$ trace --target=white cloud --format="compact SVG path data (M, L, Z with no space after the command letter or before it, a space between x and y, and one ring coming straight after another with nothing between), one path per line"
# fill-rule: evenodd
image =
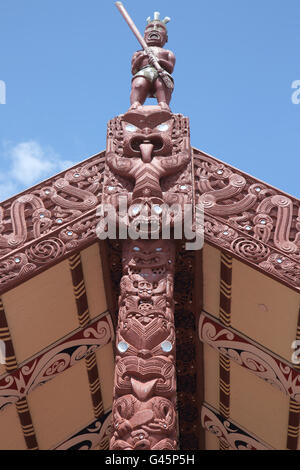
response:
M49 177L74 165L74 162L66 160L61 160L59 156L49 147L43 147L37 142L33 140L19 143L13 146L9 143L4 144L5 151L4 152L6 166L5 171L0 176L0 200L3 200Z
M69 166L72 166L72 162L65 161L61 161L58 155L55 154L51 148L47 148L43 149L39 143L35 141L30 141L24 142L18 144L9 150L8 155L11 161L11 167L10 174L13 179L22 184L27 185L31 185L57 172L61 171Z
M28 142L23 142L12 148L9 152L9 156L11 160L11 167L10 174L13 179L22 184L26 185L30 185L37 181L40 178L42 178L50 173L54 170L55 165L52 160L47 159L43 150L37 142L32 141Z

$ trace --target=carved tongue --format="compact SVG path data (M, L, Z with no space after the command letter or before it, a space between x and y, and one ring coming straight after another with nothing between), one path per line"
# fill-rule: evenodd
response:
M152 395L154 386L155 386L158 379L154 379L145 383L140 382L136 380L133 378L131 378L131 382L133 390L136 396L137 396L139 400L143 401L150 398Z
M153 149L153 144L149 143L142 143L141 145L140 143L140 148L142 156L142 161L143 159L144 163L150 163Z

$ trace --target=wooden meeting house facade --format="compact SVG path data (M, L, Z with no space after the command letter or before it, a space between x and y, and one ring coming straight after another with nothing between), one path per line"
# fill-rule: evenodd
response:
M216 450L223 449L300 449L299 432L300 400L300 368L297 353L300 343L299 296L300 278L300 205L298 200L198 150L193 147L193 192L204 206L204 244L202 250L187 251L183 242L177 241L174 274L174 313L176 333L176 382L178 448L183 450L196 449ZM0 370L0 449L87 449L106 450L113 431L112 414L115 357L115 341L122 270L121 240L99 240L95 232L99 219L97 209L103 195L105 156L102 152L6 201L1 204L0 265L0 337L4 345Z

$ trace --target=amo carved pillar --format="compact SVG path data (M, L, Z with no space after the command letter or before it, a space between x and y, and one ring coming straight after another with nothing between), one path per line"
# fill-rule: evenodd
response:
M98 238L117 238L122 241L122 254L123 274L120 285L119 314L116 336L116 360L113 405L113 433L109 448L116 450L177 449L176 376L175 360L176 348L175 341L173 284L175 260L175 239L184 239L183 227L186 221L190 231L193 224L192 158L190 144L188 119L179 114L174 114L157 106L142 106L117 117L108 123L107 148L100 222L98 229Z

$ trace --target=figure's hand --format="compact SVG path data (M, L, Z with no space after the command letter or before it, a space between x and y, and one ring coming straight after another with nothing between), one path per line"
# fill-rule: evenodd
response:
M135 74L139 69L142 62L146 56L145 51L141 50L143 51L136 51L132 58L132 74Z
M145 51L146 56L147 54L148 60L150 65L155 66L153 65L157 62L157 58L156 57L150 48L147 48Z
M152 54L150 54L148 58L149 58L149 61L150 65L154 66L154 64L155 64L157 60L155 56Z
M148 425L150 429L151 428L153 432L158 431L163 429L163 430L167 432L170 430L170 426L166 421L165 419L154 418L154 422L150 422Z
M142 51L138 51L136 54L136 55L138 59L143 58L145 57L146 53L144 50L140 50Z

